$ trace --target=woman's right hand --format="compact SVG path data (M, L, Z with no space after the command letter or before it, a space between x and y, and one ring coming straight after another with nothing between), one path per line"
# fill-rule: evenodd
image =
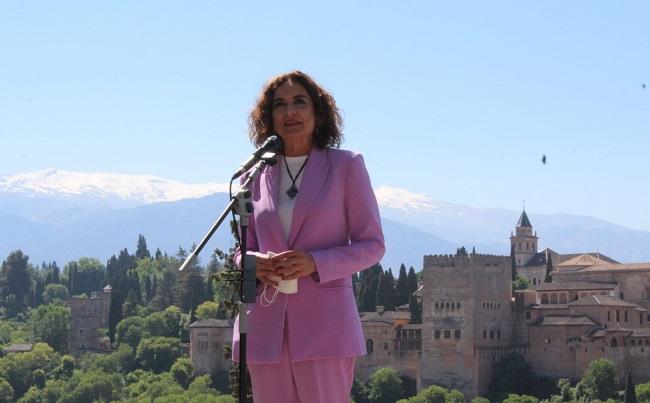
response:
M281 277L276 273L273 261L269 258L264 256L256 255L256 275L259 280L266 284L274 286L278 286L278 281Z

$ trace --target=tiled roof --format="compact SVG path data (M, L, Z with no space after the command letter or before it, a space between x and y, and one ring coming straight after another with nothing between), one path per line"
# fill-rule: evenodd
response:
M573 306L592 306L596 305L601 306L613 306L630 307L639 308L638 305L625 301L615 297L600 295L591 295L568 303L568 305Z
M525 211L526 210L524 210L521 215L516 226L519 227L531 227L532 229L532 226Z
M543 326L546 325L591 325L597 325L589 317L585 316L572 317L570 316L545 316L545 317L538 319L535 324Z
M566 304L541 304L533 306L533 309L564 309L568 308L568 305Z
M608 263L620 263L610 257L598 252L591 252L589 253L585 253L563 254L559 255L559 262L553 262L562 264L575 258L587 255Z
M644 328L640 329L632 329L632 337L650 337L650 329L648 328Z
M586 267L580 270L580 272L605 271L640 270L646 270L650 271L650 263L632 263L628 264L602 264Z
M549 248L542 249L544 250L538 252L530 258L526 264L524 265L525 267L544 266L546 265L547 257L547 250L551 257L552 261L555 265L557 259L558 253L554 251Z
M362 319L374 321L375 320L410 320L411 316L410 312L396 311L385 311L380 314L376 312L362 312L359 314Z
M542 283L537 285L533 287L536 291L543 291L586 290L612 290L616 288L617 283L599 282L552 282L550 283Z
M27 343L29 344L13 344L5 348L4 350L6 353L19 352L28 352L32 351L33 347L33 344Z
M233 322L229 320L213 319L206 319L204 320L196 321L190 325L190 328L233 328Z
M565 260L558 264L558 268L561 268L569 266L591 266L595 265L611 263L605 260L599 255L593 256L595 255L584 253L586 254L581 254L577 256L567 260Z

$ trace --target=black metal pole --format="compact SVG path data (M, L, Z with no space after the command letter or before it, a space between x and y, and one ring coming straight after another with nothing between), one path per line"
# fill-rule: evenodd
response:
M240 220L240 230L241 228L240 239L241 257L240 266L242 270L242 280L240 284L240 295L239 316L240 346L239 357L240 361L239 366L239 378L240 382L239 395L239 403L245 403L246 401L247 386L246 369L246 351L247 321L246 302L244 302L244 287L245 283L244 279L246 267L247 235L247 220Z

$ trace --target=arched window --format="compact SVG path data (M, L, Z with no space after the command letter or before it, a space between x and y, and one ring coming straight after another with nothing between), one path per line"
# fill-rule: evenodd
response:
M611 341L611 342L610 346L613 347L618 347L618 342L616 338L613 338Z
M533 285L536 285L537 283L537 282L536 278L533 278Z
M541 300L541 304L549 304L549 301L548 294L543 294Z
M552 295L551 293L550 302L552 304L558 304L558 301L557 294L553 293Z
M368 339L366 342L367 352L369 354L373 353L373 343L372 339Z

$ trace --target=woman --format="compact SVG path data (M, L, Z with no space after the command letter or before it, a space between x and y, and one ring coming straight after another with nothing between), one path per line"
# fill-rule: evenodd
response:
M284 141L284 153L278 164L264 169L253 185L254 212L248 229L249 255L255 256L259 285L257 303L249 305L247 358L255 403L316 402L348 402L353 379L355 357L366 353L364 340L352 287L351 275L377 263L384 254L384 242L376 199L361 154L340 150L342 121L332 96L303 72L296 71L273 78L264 88L250 117L250 137L259 146L269 135L278 134ZM293 279L297 284L297 293L275 293L275 286L290 284ZM233 342L233 360L239 356L239 333L236 321Z

